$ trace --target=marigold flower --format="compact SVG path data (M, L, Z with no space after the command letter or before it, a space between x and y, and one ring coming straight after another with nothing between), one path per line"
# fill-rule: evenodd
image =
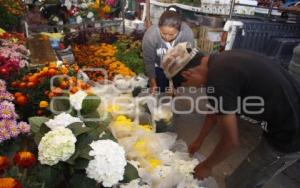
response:
M16 153L13 159L16 165L22 168L29 168L35 165L36 163L36 158L31 152L27 151L21 151L17 153Z
M15 179L10 177L5 177L7 178L0 178L0 188L22 188L22 187L19 181Z
M40 101L39 106L41 108L45 108L49 105L47 101Z
M0 173L7 169L9 167L10 163L9 159L5 156L0 156Z

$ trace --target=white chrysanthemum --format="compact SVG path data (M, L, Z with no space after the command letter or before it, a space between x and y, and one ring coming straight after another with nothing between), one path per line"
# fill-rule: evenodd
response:
M197 165L199 163L197 159L190 160L190 161L178 159L179 160L174 160L174 167L177 171L186 176L187 176L193 173L194 171L194 169Z
M72 95L70 95L70 104L77 110L81 110L82 106L82 103L84 99L87 95L87 93L81 90L79 90L79 91Z
M90 156L94 157L94 159L90 161L86 169L87 177L96 180L99 184L101 181L104 187L110 187L116 184L123 179L126 164L127 164L125 156L125 152L123 148L116 143L111 140L99 140L91 143L90 145L92 149L89 153Z
M193 178L191 174L190 176L185 177L182 181L178 183L177 188L203 188L207 186L201 186L201 181L198 180Z
M171 166L167 166L162 165L158 166L158 167L154 169L153 173L154 177L161 179L164 179L172 173L172 171L173 171Z
M141 185L139 184L140 180L141 179L137 179L133 180L129 183L121 185L120 184L120 188L150 188L150 186L146 184L147 185Z
M56 164L60 161L65 161L69 159L73 154L75 152L75 148L76 138L73 134L71 130L66 128L61 127L51 131L44 135L44 136L41 140L38 147L38 160L39 160L41 164L46 164L51 166Z
M73 123L78 122L82 122L79 118L71 116L71 115L64 112L54 117L54 119L52 119L46 122L45 124L52 130L53 130L60 127L66 127Z

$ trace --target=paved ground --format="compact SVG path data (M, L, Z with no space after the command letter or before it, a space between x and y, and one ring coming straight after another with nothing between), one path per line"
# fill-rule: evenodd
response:
M261 130L257 128L241 121L239 127L241 146L236 152L223 162L216 167L213 172L214 177L218 183L220 188L225 187L224 181L226 176L230 174L242 161L252 149L253 149L260 139ZM174 130L178 135L178 137L183 139L187 143L191 143L195 138L201 127L204 117L205 116L195 113L184 115L175 115L174 120ZM275 177L269 181L265 188L300 188L300 163L298 163L296 167L294 167ZM214 129L208 137L200 150L201 153L206 156L211 152L218 141L219 135L219 131L217 126ZM186 105L178 104L178 108L184 109Z

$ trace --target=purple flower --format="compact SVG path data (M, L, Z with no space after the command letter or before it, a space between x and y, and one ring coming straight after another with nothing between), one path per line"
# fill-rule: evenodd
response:
M19 129L21 133L25 134L30 132L30 128L32 128L29 126L31 125L25 122L21 121L20 123L19 121L18 128Z
M0 80L0 91L6 91L6 82L1 79Z
M0 120L0 131L3 129L5 129L6 122L4 121L6 120Z
M0 102L5 100L9 101L13 101L14 100L14 96L10 93L6 91L0 91Z
M16 124L15 126L11 126L9 131L10 135L12 138L16 138L20 133L20 131L17 126Z
M0 140L4 141L10 139L11 137L9 131L7 129L4 129L0 130Z
M10 137L16 137L20 134L20 130L18 129L17 122L14 120L12 120L4 119L5 128L7 131Z
M6 101L4 101L0 103L0 118L7 119L16 118L17 116L15 112L14 104L12 102Z

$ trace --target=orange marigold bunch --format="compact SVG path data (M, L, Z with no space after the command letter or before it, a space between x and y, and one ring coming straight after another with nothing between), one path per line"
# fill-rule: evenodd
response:
M0 178L0 188L22 188L22 187L19 181L15 179L10 177L5 177L7 178Z
M29 168L33 167L36 163L36 157L31 152L27 151L21 151L16 153L13 159L16 165L22 168Z

